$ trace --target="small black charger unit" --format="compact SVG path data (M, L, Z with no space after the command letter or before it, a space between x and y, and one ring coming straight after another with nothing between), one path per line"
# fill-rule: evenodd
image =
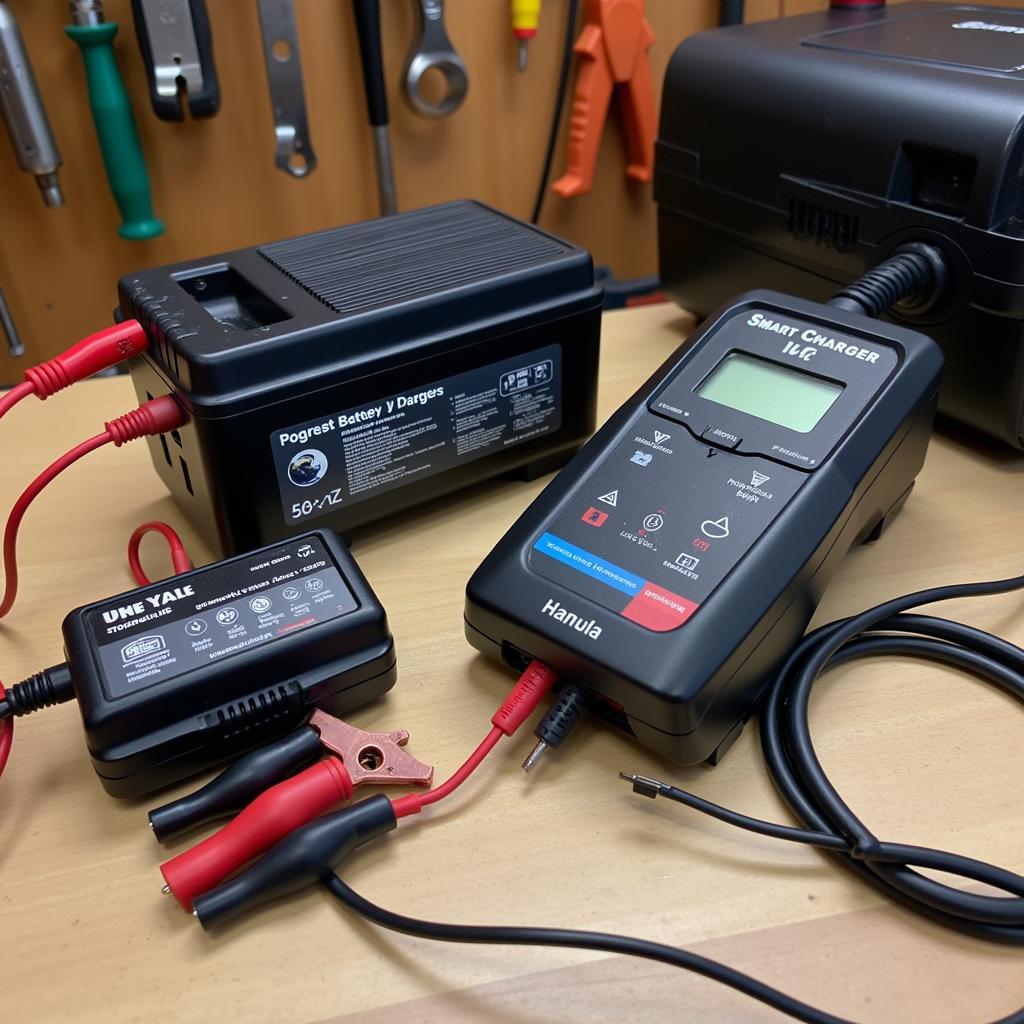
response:
M92 764L107 792L116 797L139 797L231 759L303 724L315 706L338 716L387 692L396 680L396 655L385 611L345 546L332 531L323 529L73 610L63 622L66 662L7 689L3 702L15 716L77 698Z

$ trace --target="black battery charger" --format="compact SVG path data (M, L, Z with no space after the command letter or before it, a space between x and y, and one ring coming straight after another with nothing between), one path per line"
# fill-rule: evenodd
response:
M60 686L56 701L77 698L92 764L108 794L120 797L139 797L231 759L298 726L316 706L338 716L384 694L396 681L396 655L385 611L343 543L332 531L323 529L73 610L62 624L67 665L40 674ZM34 696L30 686L23 701Z
M594 429L602 293L587 252L479 203L463 201L129 275L119 282L120 315L139 319L151 340L150 350L131 365L139 398L172 392L188 412L189 422L178 431L149 440L152 462L187 516L211 547L226 553L244 551L324 524L345 534L396 511L500 474L515 473L531 478L565 463Z
M499 541L468 582L465 611L467 640L477 649L518 669L538 658L589 693L591 706L617 727L659 753L682 764L717 763L748 721L775 670L799 641L823 592L852 546L879 536L901 508L925 459L943 360L935 342L916 332L866 318L852 296L828 306L765 290L737 297L713 315L593 437ZM927 277L927 260L909 252L879 280L886 284L912 272Z

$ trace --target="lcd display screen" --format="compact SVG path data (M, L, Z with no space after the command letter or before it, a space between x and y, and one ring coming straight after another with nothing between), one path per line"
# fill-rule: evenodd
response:
M843 390L843 385L738 352L732 352L696 387L696 393L705 399L802 433L807 433L815 427Z

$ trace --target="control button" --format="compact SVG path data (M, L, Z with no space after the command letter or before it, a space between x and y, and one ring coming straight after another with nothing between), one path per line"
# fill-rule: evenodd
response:
M291 601L297 600L300 596L300 592L295 586L289 586L282 591L282 595L286 600Z
M728 517L724 516L716 520L706 520L701 523L701 532L706 536L713 539L723 539L729 536L729 526Z
M236 608L230 607L219 609L216 615L216 621L223 626L229 626L233 624L238 620L239 614Z
M271 599L261 596L252 599L249 603L251 610L258 614L268 612L272 605Z
M653 513L645 517L643 524L643 528L649 532L655 532L660 529L664 524L664 519L662 515L658 513Z
M201 636L207 631L208 625L206 621L202 619L195 619L188 622L185 627L185 632L192 636Z
M685 623L699 606L697 603L654 584L645 581L638 592L621 613L626 618L655 632L667 632Z
M742 438L735 434L713 425L708 425L700 435L702 439L723 448L730 449L734 449L738 447L742 440Z

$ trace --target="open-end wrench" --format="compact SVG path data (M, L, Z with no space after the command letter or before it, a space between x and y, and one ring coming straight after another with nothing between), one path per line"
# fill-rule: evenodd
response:
M415 112L426 118L439 119L454 113L464 101L468 88L468 76L466 66L450 41L444 26L444 0L414 0L420 15L420 32L418 38L414 38L403 72L403 85L405 97ZM434 68L445 77L446 91L442 99L436 103L430 101L421 90L422 77Z
M304 177L316 168L316 158L309 135L298 39L293 0L257 0L258 4L266 67L275 124L275 163L282 170L296 177Z

